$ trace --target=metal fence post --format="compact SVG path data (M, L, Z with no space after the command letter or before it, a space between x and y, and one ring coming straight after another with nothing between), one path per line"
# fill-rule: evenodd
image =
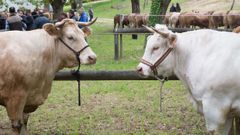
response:
M119 60L119 51L118 38L119 34L114 34L114 58L115 60Z

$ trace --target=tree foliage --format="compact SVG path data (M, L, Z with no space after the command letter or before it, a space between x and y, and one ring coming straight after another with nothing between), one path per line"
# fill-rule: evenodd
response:
M161 0L152 0L152 2L150 14L149 21L151 23L148 23L152 26L153 26L157 23L159 22L159 16L155 16L158 15L159 15L160 11L160 4Z

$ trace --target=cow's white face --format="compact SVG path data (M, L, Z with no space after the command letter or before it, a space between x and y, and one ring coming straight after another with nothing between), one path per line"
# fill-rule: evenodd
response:
M172 47L172 42L176 40L176 35L171 32L168 30L167 29L168 33L167 34L165 29L164 33L162 33L166 35L162 35L158 33L157 33L152 29L148 27L148 29L152 32L154 32L154 34L148 37L148 39L146 47L144 54L142 58L143 59L153 64L164 54L169 47ZM171 52L167 57L161 64L157 66L158 75L162 75L166 77L172 75L173 71L173 65L174 67L173 60L173 56ZM137 72L144 77L151 76L153 75L153 73L150 67L147 65L143 63L140 63L137 67ZM159 29L156 27L155 25L156 29Z
M63 43L57 38L60 38L70 47L77 52L84 48L84 47L88 45L88 44L85 39L91 33L90 29L86 27L82 29L82 30L78 28L78 26L76 22L70 19L66 19L54 25L50 24L44 25L44 27L43 27L50 35L55 36L58 44L59 48L61 48L61 51L65 51L60 53L65 55L63 56L61 56L63 61L64 61L66 67L73 67L78 65L78 62L75 54L70 49L63 45ZM88 47L82 51L79 56L80 62L82 64L95 64L96 62L96 58L97 58L96 54L92 51L90 47Z

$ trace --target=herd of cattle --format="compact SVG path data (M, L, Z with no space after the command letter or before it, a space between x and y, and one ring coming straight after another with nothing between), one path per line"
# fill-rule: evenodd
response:
M148 14L143 14L131 13L133 14L126 15L122 15L118 14L114 16L114 29L115 29L117 25L119 29L120 25L123 29L124 27L125 26L131 27L134 28L138 28L143 26L141 25L147 25L149 16Z
M195 26L202 28L217 28L221 27L228 28L232 29L240 25L240 12L233 11L221 12L217 11L213 11L201 12L192 11L190 12L185 12L179 13L175 12L166 14L166 15L164 19L164 23L170 27L177 28L184 28L197 27Z
M189 12L175 12L167 13L164 18L163 23L167 25L168 27L177 28L190 28L192 27L209 28L213 29L214 28L224 27L225 29L228 28L232 29L238 27L236 26L240 26L240 12L232 11L223 12L217 11L209 11L203 12L195 11L191 11ZM121 27L127 26L130 27L137 28L141 27L143 25L147 25L149 16L148 14L139 14L134 13L127 15L123 15L117 14L114 18L114 29L115 29L117 25L119 28L121 23L122 25Z

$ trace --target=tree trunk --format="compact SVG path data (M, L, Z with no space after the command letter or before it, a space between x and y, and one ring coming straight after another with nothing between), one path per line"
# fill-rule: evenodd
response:
M78 6L76 7L81 8L83 6L82 3L83 0L77 0Z
M72 0L71 5L71 9L72 9L76 10L77 8L77 4L76 0Z
M140 4L139 0L131 0L132 6L132 13L140 13Z
M167 11L169 5L171 1L172 0L162 0L160 4L160 8L161 6L159 15L165 15ZM161 24L163 22L164 16L160 16L159 21Z
M140 13L140 4L139 0L131 0L132 8L132 13ZM136 39L139 37L135 34L133 34L132 37L132 39Z
M165 15L170 2L172 1L170 0L152 0L151 11L149 21L150 19L150 25L153 26L157 23L162 23L164 16L161 15Z
M54 13L53 18L55 20L58 18L63 11L63 7L65 2L64 0L53 0L51 3L53 10Z

